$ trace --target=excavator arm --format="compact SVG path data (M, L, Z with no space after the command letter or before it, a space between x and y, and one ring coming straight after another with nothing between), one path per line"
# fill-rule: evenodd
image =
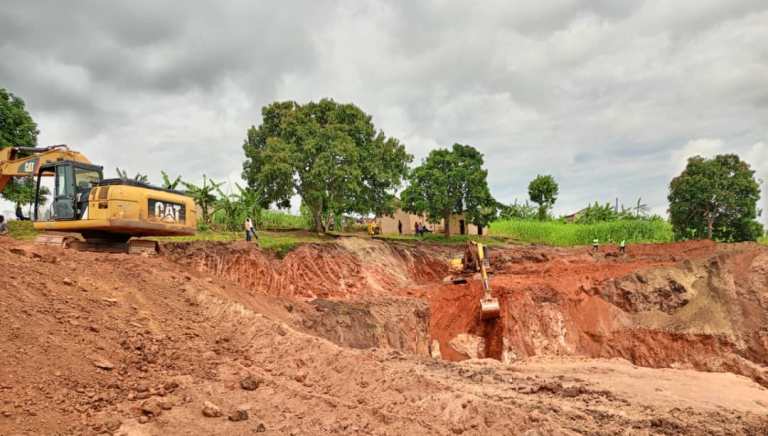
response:
M47 147L11 147L0 149L0 192L2 192L13 177L36 176L40 166L59 161L74 161L88 164L92 163L85 156L78 152L72 151L65 145L56 145ZM54 175L51 173L43 173L43 175Z

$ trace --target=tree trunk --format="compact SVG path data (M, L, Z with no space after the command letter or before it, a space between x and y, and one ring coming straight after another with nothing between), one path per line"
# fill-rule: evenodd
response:
M313 209L313 216L315 231L318 233L324 233L322 214L320 210L318 209Z
M541 221L545 221L546 219L546 215L547 207L544 205L539 205L538 212L538 220Z
M451 216L450 212L444 212L444 235L446 238L450 238L451 234L450 229L450 216Z
M713 236L713 229L714 219L710 214L707 218L707 236L709 240L712 240Z

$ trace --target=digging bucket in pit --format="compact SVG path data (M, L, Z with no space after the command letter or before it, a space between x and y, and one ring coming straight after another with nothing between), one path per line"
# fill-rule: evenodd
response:
M497 298L493 298L490 294L486 294L480 301L481 311L481 315L482 319L487 320L498 318L500 315L500 304Z
M481 311L481 316L483 320L488 320L498 318L500 314L500 305L498 299L492 297L490 285L487 271L490 266L490 260L487 254L487 249L483 244L477 243L478 251L478 258L480 266L480 271L484 294L480 301Z

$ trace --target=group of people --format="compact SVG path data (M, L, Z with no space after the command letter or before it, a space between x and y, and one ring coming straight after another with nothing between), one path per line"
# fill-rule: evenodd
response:
M247 218L246 218L244 226L246 235L245 236L245 240L250 242L254 239L258 239L258 236L256 234L255 227L251 218L249 217Z
M623 238L620 242L620 243L618 248L619 252L623 254L626 253L626 242ZM594 238L596 239L593 239L592 247L592 251L594 252L598 252L599 250L599 242L598 238Z

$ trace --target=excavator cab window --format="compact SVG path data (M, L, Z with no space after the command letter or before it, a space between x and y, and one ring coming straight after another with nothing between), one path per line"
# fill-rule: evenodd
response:
M56 220L75 219L75 186L73 168L71 164L57 165L55 171L56 177L53 204L52 207L52 217Z
M38 173L38 179L45 174L55 174L55 180L53 200L51 207L51 216L53 220L70 220L88 218L83 215L87 209L90 190L102 180L102 171L101 167L69 161L64 161L41 167ZM38 191L40 185L38 180Z

